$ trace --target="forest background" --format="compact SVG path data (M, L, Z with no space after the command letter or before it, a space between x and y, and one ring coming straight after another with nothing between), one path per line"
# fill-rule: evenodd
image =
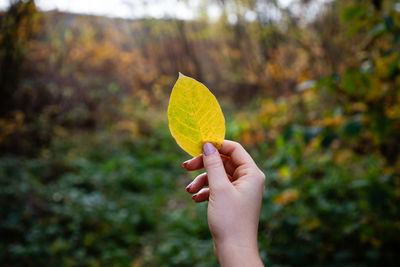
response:
M267 176L259 229L259 246L262 259L267 266L395 266L399 262L400 234L400 2L388 0L328 0L313 13L311 9L317 1L295 1L298 13L274 0L204 1L196 19L186 20L167 18L122 19L39 10L33 1L12 1L7 11L0 14L0 262L2 266L213 266L217 264L206 220L206 204L194 204L183 188L197 174L189 175L179 165L189 157L176 144L169 132L166 112L170 93L179 71L204 83L219 99L226 118L227 138L243 143ZM209 4L218 5L222 12L218 19L212 21L203 10Z

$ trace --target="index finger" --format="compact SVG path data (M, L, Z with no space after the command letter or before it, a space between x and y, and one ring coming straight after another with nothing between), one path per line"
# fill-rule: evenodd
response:
M240 143L228 140L224 140L224 141L220 150L219 150L221 153L230 157L232 161L237 167L243 165L255 165L254 161L248 152L244 149Z

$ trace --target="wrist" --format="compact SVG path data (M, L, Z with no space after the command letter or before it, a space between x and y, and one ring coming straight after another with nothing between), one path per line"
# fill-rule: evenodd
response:
M240 244L236 242L231 241L217 242L214 243L215 247L215 252L218 260L222 267L223 266L263 266L262 262L260 258L258 249L257 240L243 244L243 243Z

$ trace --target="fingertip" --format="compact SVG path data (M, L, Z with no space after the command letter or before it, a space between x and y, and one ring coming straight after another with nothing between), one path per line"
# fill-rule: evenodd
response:
M187 167L188 161L186 161L181 164L181 165L183 168L187 169Z
M185 189L189 194L190 192L190 188L191 190L192 183L191 183L188 185L187 186Z
M200 191L203 187L208 186L208 177L206 173L203 173L199 175L191 182L189 191L188 192L192 193L196 193Z
M204 188L198 193L193 195L192 198L195 202L201 202L208 201L210 193L210 190L208 188Z
M203 154L206 156L213 154L217 152L217 150L213 144L208 142L206 142L205 144L204 142L203 149Z
M197 170L203 168L203 164L202 155L200 155L198 156L193 158L185 161L185 162L182 163L182 167L189 171L192 171Z
M193 195L192 198L195 201L193 202L200 203L206 201L208 201L209 196L207 195L195 194L197 195Z

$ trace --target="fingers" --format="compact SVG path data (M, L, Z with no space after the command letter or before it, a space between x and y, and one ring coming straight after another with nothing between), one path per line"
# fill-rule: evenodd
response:
M250 177L252 181L258 181L254 177L255 174L264 185L265 176L258 168L252 158L240 144L236 142L225 140L219 152L211 143L205 143L203 147L203 154L184 162L182 165L185 169L190 171L205 168L207 172L198 176L186 187L186 191L193 194L192 199L196 202L208 201L210 194L216 194L219 196L228 196L223 192L230 193L229 189L234 189L238 184L239 178L244 178L239 180L244 182L246 177ZM207 186L210 188L203 188Z
M203 165L207 172L209 187L211 191L218 191L230 188L234 188L233 187L227 176L222 160L219 153L215 147L210 143L205 143L203 147Z
M220 150L221 156L226 170L229 175L233 175L234 170L240 165L251 164L255 164L252 158L247 152L239 143L232 141L228 140L224 140L224 141ZM203 162L203 155L199 155L199 156L184 162L182 165L184 168L190 171L201 169L204 167Z
M208 186L208 178L206 173L203 173L198 176L186 187L186 191L192 194L195 193L196 193L205 186Z
M232 161L233 164L237 166L246 165L251 165L255 164L252 158L242 146L238 143L233 141L225 140L224 141L220 150L221 153L226 155L230 157Z
M203 173L199 175L190 183L188 185L185 189L188 193L193 194L198 192L204 187L208 186L208 180L207 173ZM234 184L234 181L232 176L228 175L228 179Z
M191 171L192 171L204 168L203 167L203 162L202 155L200 155L198 156L193 158L182 163L182 168L183 166L186 170Z
M208 188L203 188L199 193L192 196L192 198L195 202L199 202L208 201L210 193L210 189Z
M193 158L182 163L182 167L189 171L193 171L198 170L204 168L203 159L203 155L199 155L199 156ZM231 158L225 155L221 154L220 155L222 160L226 171L228 174L232 176L236 168L236 166L232 163Z
M227 158L223 158L222 155L224 154L220 154L227 174L229 175L227 176L233 176L234 173L236 169L236 167L233 163L232 161L229 157L225 156Z

